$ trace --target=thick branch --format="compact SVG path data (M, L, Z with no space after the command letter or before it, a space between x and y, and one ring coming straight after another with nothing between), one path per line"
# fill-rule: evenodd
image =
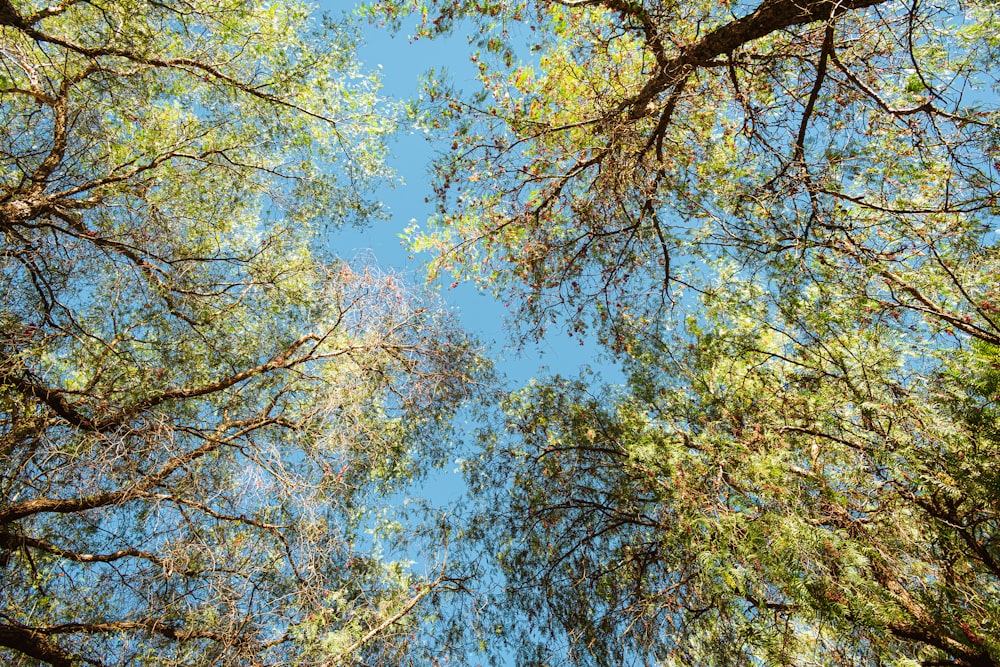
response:
M220 82L260 100L296 111L310 117L335 125L335 119L319 114L287 100L274 93L266 92L263 85L252 85L227 74L211 64L192 58L179 57L173 58L166 58L143 54L132 50L108 46L100 47L88 47L61 37L44 32L32 26L9 24L14 25L34 40L54 45L93 59L105 57L120 58L138 64L158 68L187 71L195 75Z
M76 662L71 655L53 643L41 633L34 629L10 625L0 625L0 645L11 649L30 657L56 667L74 667ZM0 0L1 7L4 0Z
M0 524L8 524L30 515L41 513L59 513L64 514L85 511L106 506L123 504L144 496L151 490L163 482L178 469L214 451L220 447L253 431L274 420L266 417L241 424L242 428L225 438L221 438L222 431L228 427L233 427L233 423L225 423L217 429L215 436L207 438L203 445L178 455L169 460L157 471L144 477L127 487L93 495L73 498L39 498L23 501L0 511Z
M977 652L951 638L916 625L900 623L891 623L888 628L892 634L897 637L923 643L937 648L954 657L952 664L962 667L996 667L997 663L990 657L986 651Z
M11 386L23 395L36 399L47 406L54 413L71 425L80 429L90 431L95 430L95 424L90 418L82 414L65 399L63 390L38 385L19 374L3 372L0 375L0 384Z
M789 27L827 20L853 10L882 4L888 0L816 0L812 1L792 0L766 0L753 13L721 26L682 49L662 66L660 73L646 84L641 92L623 104L622 110L628 110L632 118L640 118L647 114L647 108L651 102L667 89L677 85L691 70L767 35Z
M11 26L23 30L29 26L18 13L9 0L0 0L0 26Z
M36 633L57 634L86 633L91 634L114 633L131 630L146 630L180 642L189 641L195 639L208 639L221 643L234 643L235 637L221 633L208 630L200 630L179 628L159 619L151 618L132 621L125 621L98 623L68 623L36 629Z
M106 431L120 425L137 414L173 400L190 399L224 391L241 382L274 370L290 368L312 358L312 354L296 357L291 356L307 343L320 341L321 337L314 334L307 334L294 341L280 353L267 362L241 371L216 381L200 385L165 390L124 407L102 419L95 419L83 414L65 398L65 390L42 386L16 373L0 372L0 383L12 386L22 394L39 400L61 418L74 427L87 431Z
M220 392L248 379L279 369L286 369L303 361L311 356L292 358L293 354L306 343L319 341L320 337L314 334L305 334L296 340L283 351L267 362L231 375L218 381L192 387L170 389L156 394L125 408L96 424L99 429L117 425L133 415L157 406L165 402L173 400L194 398Z
M902 303L901 305L920 311L944 321L953 328L958 329L971 336L993 345L1000 345L1000 337L968 321L962 319L959 315L949 312L924 294L918 287L908 282L898 275L888 270L884 270L879 273L890 285L895 286L912 296L919 305Z
M130 557L141 558L162 566L163 561L152 553L129 548L106 554L93 554L77 553L43 540L6 531L0 531L0 548L11 550L30 548L49 553L71 561L83 563L110 562Z

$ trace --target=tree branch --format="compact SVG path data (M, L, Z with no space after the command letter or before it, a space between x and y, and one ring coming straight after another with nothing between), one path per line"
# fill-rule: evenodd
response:
M241 423L225 422L218 427L214 436L207 437L203 445L173 457L154 473L147 475L128 487L93 495L73 498L37 498L21 502L8 507L0 512L0 524L8 524L30 515L41 513L59 513L64 514L85 511L111 505L122 504L143 496L151 489L160 484L178 469L275 420L264 416L263 418ZM222 439L221 432L235 425L241 426L240 430Z
M47 663L53 667L75 667L76 661L73 656L53 643L43 634L32 628L3 624L0 628L0 645L12 649L37 660ZM4 0L0 0L1 8Z
M733 51L744 45L783 29L819 21L828 21L849 11L882 4L888 0L846 0L841 2L836 0L765 0L754 12L717 28L703 37L680 49L679 53L663 64L658 75L651 79L638 94L622 103L621 110L626 111L633 120L646 116L649 104L667 89L677 85L691 70Z
M11 551L26 548L30 548L46 552L71 561L83 563L111 562L125 558L132 557L144 559L159 565L163 565L163 560L152 553L130 548L123 549L107 554L81 554L63 548L43 540L6 531L0 531L0 547Z

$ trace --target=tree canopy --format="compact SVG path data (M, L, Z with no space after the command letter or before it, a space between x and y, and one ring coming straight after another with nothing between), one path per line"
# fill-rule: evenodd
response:
M394 122L376 96L377 82L358 69L351 27L310 17L311 8L292 2L41 2L1 0L0 16L0 419L0 655L14 664L87 665L331 665L365 656L366 664L405 663L413 611L424 596L449 585L446 572L415 575L379 534L375 513L390 494L448 454L450 416L464 400L481 365L474 347L433 300L373 266L339 261L326 246L328 228L367 221L380 212L374 190L387 176L384 141Z
M413 19L421 38L469 29L481 88L466 94L433 75L411 118L445 137L434 168L436 216L408 232L413 249L436 252L431 272L476 281L511 304L516 340L562 334L598 340L626 380L611 387L587 370L576 377L540 376L507 396L470 451L455 423L488 375L478 350L434 299L373 266L340 261L326 244L328 230L380 217L378 186L388 177L385 142L395 125L355 58L353 29L293 2L0 1L0 280L0 654L15 664L295 665L480 663L534 665L865 665L987 667L1000 664L1000 190L1000 19L991 1L777 0L749 2L630 0L377 0L365 11L398 27ZM379 512L409 483L462 452L469 506L431 526L399 528ZM392 536L426 541L447 563L418 576Z
M479 281L511 302L523 336L538 336L555 327L598 338L629 376L625 387L602 387L591 379L540 378L507 402L508 430L469 467L473 487L486 496L471 512L472 562L487 554L505 576L497 613L471 632L490 645L501 636L518 650L518 664L825 664L996 665L1000 660L997 379L1000 324L998 36L996 5L988 2L933 3L884 0L737 3L592 0L430 2L421 8L420 34L429 36L473 25L482 90L464 96L438 80L428 84L434 118L445 117L455 144L437 162L439 215L411 233L414 246L437 250L436 269Z

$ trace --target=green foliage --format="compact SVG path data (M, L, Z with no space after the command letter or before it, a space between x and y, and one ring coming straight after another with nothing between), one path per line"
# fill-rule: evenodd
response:
M506 577L496 613L469 631L483 646L517 646L520 664L844 665L995 665L1000 663L1000 527L997 523L997 357L1000 341L998 218L997 13L990 2L943 6L864 0L849 2L677 3L564 0L529 3L427 3L420 23L429 34L473 23L478 43L529 33L529 51L477 52L482 91L464 100L441 85L432 90L430 114L453 122L455 149L438 163L439 214L411 235L415 247L437 250L435 269L478 281L516 305L521 336L541 336L554 326L599 339L628 373L627 386L601 390L590 380L541 379L510 399L508 435L496 436L470 471L482 504L471 520L470 563L488 553Z
M350 25L310 19L310 8L294 2L67 2L0 4L0 192L0 453L0 654L17 664L328 664L363 652L370 663L402 664L409 652L408 616L427 589L447 584L413 577L389 550L378 552L361 531L388 496L447 459L450 417L469 394L469 382L484 369L474 347L432 299L373 267L348 265L322 248L324 229L369 221L380 209L371 192L389 173L383 162L394 111L379 106L376 81L356 68Z

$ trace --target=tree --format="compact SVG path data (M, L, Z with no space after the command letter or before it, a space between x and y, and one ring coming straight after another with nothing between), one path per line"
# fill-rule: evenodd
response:
M362 223L379 212L370 190L386 176L383 142L393 123L376 97L376 82L357 70L350 26L310 20L308 8L293 2L62 2L51 5L0 1L0 227L3 233L0 321L0 572L0 655L18 665L193 664L347 664L360 651L371 663L404 661L415 610L427 594L450 587L447 570L419 577L395 556L377 511L389 495L448 454L449 416L461 404L480 365L475 349L433 302L377 268L338 261L324 246L323 231L346 222Z
M769 2L744 13L711 3L680 8L658 3L544 2L534 6L471 3L441 4L441 15L425 24L444 31L462 15L486 21L479 62L485 88L477 100L456 99L446 87L432 88L456 120L456 150L438 164L441 215L415 241L443 253L439 269L473 267L466 272L521 295L521 320L533 329L553 319L627 321L640 318L635 303L649 303L660 312L672 289L683 290L679 245L687 243L731 250L737 256L793 254L822 246L846 214L880 220L927 220L935 214L990 215L995 203L996 118L987 92L995 81L992 12L974 3L952 10L892 3L793 3ZM504 37L527 15L538 36L535 61L514 65ZM479 254L448 252L460 243ZM488 65L490 51L500 51L496 69ZM705 225L704 236L693 240L688 232Z
M597 336L627 371L628 385L617 390L556 378L529 386L509 403L510 434L471 467L474 488L493 499L471 520L483 547L505 574L504 611L484 622L522 645L524 664L858 664L993 665L1000 662L996 482L996 356L1000 338L998 207L997 14L989 3L824 2L688 3L557 1L427 3L421 30L428 34L452 30L468 19L477 25L482 92L467 99L434 82L429 92L453 122L455 149L438 162L440 214L412 239L439 252L436 267L487 283L511 300L526 335L541 335L554 324ZM535 34L526 53L509 47L510 35Z

